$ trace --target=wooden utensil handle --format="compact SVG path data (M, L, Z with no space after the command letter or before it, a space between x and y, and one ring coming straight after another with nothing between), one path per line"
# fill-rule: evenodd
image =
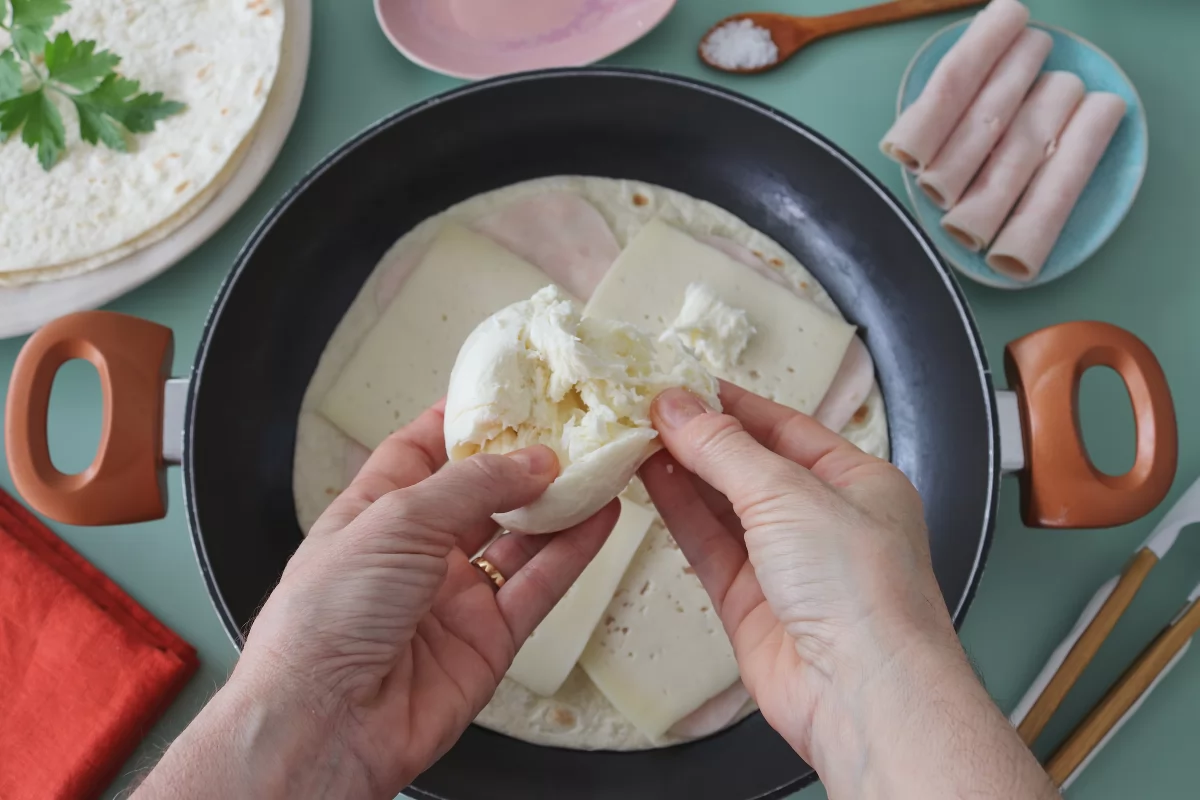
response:
M160 518L166 514L165 469L162 456L163 390L172 363L173 339L172 330L145 320L113 312L91 311L64 316L44 326L28 339L14 364L6 403L5 440L9 466L16 489L33 508L54 519L74 525L102 525L128 523ZM90 362L99 373L103 404L101 437L94 462L78 474L64 474L53 465L48 448L47 427L50 393L57 371L66 361L78 358Z
M987 0L894 0L894 1L815 18L807 21L820 28L820 35L827 35L866 27L902 21L924 16L984 5Z
M1056 785L1061 786L1067 779L1150 686L1156 677L1200 627L1200 602L1194 602L1181 617L1164 630L1142 653L1085 719L1072 733L1046 764L1046 770Z
M1095 655L1131 602L1150 571L1159 560L1153 551L1143 548L1138 551L1126 566L1113 590L1079 637L1051 679L1018 726L1018 733L1028 746L1034 743L1069 691Z

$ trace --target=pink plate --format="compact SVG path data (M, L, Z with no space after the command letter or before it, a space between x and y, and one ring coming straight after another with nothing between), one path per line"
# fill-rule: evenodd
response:
M635 42L662 21L674 5L676 0L373 0L379 24L393 45L411 60L431 70L461 78L474 79L543 68L585 65L605 57Z

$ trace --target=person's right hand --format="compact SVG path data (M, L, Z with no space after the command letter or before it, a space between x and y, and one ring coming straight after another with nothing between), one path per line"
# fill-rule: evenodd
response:
M641 476L664 520L708 592L734 646L744 683L771 724L806 758L813 756L812 732L823 703L869 681L900 650L919 640L943 649L965 664L933 573L921 500L911 482L891 463L871 457L809 417L726 383L720 395L726 413L716 414L685 390L669 390L654 401L653 418L666 449L642 467Z
M643 465L642 478L664 520L711 597L733 645L742 679L769 724L819 772L831 798L873 798L936 800L966 797L988 800L1059 797L1044 771L979 683L960 646L933 573L921 501L913 485L891 464L867 455L811 418L727 384L721 385L725 414L717 414L684 390L670 390L657 397L651 414L667 450Z

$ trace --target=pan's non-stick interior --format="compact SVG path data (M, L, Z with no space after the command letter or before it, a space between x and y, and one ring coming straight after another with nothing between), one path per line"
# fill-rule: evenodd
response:
M469 87L385 119L330 157L274 210L249 243L215 307L200 349L191 401L185 465L189 510L202 567L230 633L239 640L301 538L292 501L292 456L299 403L322 349L361 285L387 248L418 222L467 197L526 179L557 174L585 174L650 181L719 204L781 243L817 276L849 318L863 328L886 400L895 462L914 480L925 500L936 573L949 606L959 621L979 576L990 532L997 480L990 382L972 323L953 281L895 200L838 150L796 123L763 106L709 87L667 76L608 70L567 70L513 77ZM812 779L812 772L756 714L727 732L690 745L638 753L590 753L536 747L474 727L408 791L418 796L446 798L685 798L727 800L781 795Z

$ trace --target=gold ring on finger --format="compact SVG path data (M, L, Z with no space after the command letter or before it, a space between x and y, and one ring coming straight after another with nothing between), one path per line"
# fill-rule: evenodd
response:
M497 590L505 584L506 580L505 576L489 561L481 557L477 557L470 562L482 571L494 584Z

